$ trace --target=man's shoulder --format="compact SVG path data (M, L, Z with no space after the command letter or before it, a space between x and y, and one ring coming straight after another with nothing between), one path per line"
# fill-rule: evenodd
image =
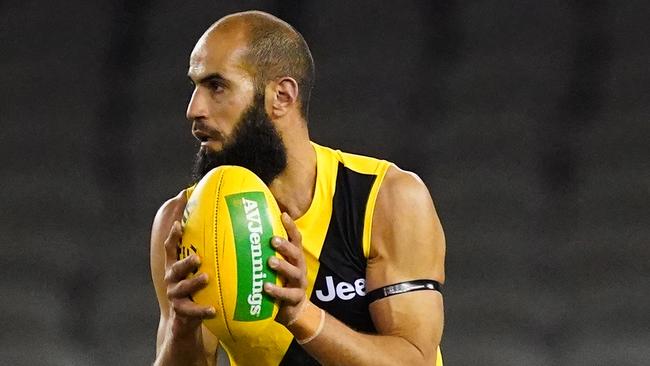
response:
M184 207L187 201L187 190L183 189L175 196L170 198L163 203L159 209L158 213L165 215L171 212L177 211L180 207Z
M373 219L372 236L372 244L369 258L390 258L391 264L400 269L400 273L406 277L431 278L444 283L444 263L445 243L444 234L429 191L422 179L414 173L392 166L387 173L378 195ZM426 277L420 274L427 273Z
M183 190L175 196L165 201L158 210L155 216L152 231L154 233L160 230L164 230L171 226L174 220L180 220L187 201L187 197L186 190Z
M393 211L400 208L406 210L421 208L424 204L427 208L432 202L431 196L428 189L423 181L416 173L401 169L395 165L391 165L387 170L378 197L378 205L386 209Z

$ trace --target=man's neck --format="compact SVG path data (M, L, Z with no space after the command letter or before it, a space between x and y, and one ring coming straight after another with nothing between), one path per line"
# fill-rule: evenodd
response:
M285 141L285 145L287 149L287 165L284 171L272 181L269 187L279 206L281 212L287 212L292 219L296 219L302 216L306 213L310 206L314 196L317 170L316 159L316 153L308 138L297 141Z

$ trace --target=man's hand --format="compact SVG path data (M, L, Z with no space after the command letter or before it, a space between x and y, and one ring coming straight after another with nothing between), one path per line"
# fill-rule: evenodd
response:
M190 296L207 285L208 277L206 273L198 273L191 278L187 278L189 274L196 272L200 264L200 258L196 255L189 256L181 260L177 260L177 250L182 234L181 224L175 220L164 244L166 255L164 280L166 287L166 294L170 305L171 333L173 337L180 339L195 337L203 319L215 317L215 308L198 305L191 300Z
M178 246L182 236L180 221L187 201L185 191L181 191L177 196L164 203L158 211L152 226L151 249L151 267L152 277L160 310L160 318L156 341L156 359L153 365L160 366L184 365L205 366L215 365L216 360L215 355L219 340L201 325L203 318L210 316L213 312L192 302L190 296L198 290L206 286L205 278L198 274L190 279L186 276L197 270L200 261L198 257L191 256L180 261L177 260Z
M269 266L277 272L279 276L283 279L284 287L269 283L264 283L264 290L271 296L281 301L280 305L280 309L276 317L277 322L286 325L294 320L299 316L308 301L306 297L307 279L306 263L302 249L301 235L297 227L294 222L287 213L283 213L281 217L283 225L287 232L289 240L279 237L273 237L271 243L278 253L282 255L284 259L276 257L271 257L268 262Z

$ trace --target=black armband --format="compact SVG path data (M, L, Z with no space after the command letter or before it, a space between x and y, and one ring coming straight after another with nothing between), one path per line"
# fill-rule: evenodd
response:
M437 281L425 279L408 281L407 281L387 286L370 291L367 295L369 302L371 303L377 300L387 297L404 293L415 291L429 290L441 292L441 286Z

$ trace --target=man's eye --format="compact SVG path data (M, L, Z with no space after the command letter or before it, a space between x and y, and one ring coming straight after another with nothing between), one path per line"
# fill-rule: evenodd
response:
M218 82L210 82L209 84L209 88L214 92L219 92L223 91L224 88L222 84Z

